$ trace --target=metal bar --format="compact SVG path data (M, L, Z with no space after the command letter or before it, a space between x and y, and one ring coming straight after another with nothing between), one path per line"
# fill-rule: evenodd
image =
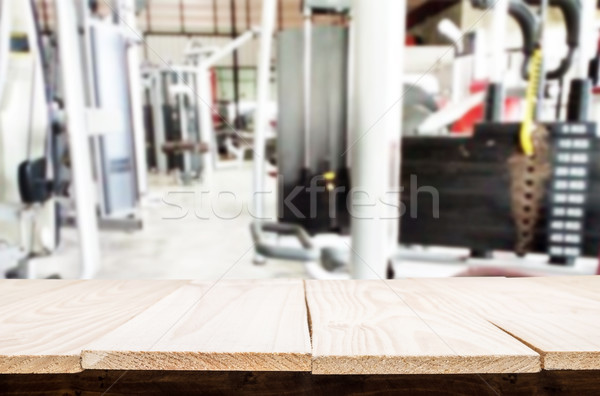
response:
M492 52L490 70L490 83L487 89L487 97L485 107L485 117L486 121L497 122L502 122L504 111L504 79L506 60L506 32L508 20L509 0L497 0L493 7L492 22ZM460 70L454 64L453 73L460 73ZM456 101L460 98L455 98Z
M304 169L310 169L310 134L311 110L310 106L311 102L310 98L311 96L311 69L312 39L312 13L310 7L305 7L303 11L304 19L304 36L303 59L304 63L303 72L303 96L304 126L303 130L304 136Z
M268 123L267 116L267 108L269 100L270 88L270 77L271 55L277 10L277 5L276 0L264 0L263 5L261 21L261 38L260 42L257 78L257 106L255 116L254 147L253 156L253 211L252 215L259 221L263 219L264 215L265 168L265 146L266 142L265 134Z
M150 87L152 106L152 113L154 129L154 145L156 160L156 165L159 172L164 173L168 172L167 155L162 151L162 147L166 140L165 121L163 110L162 79L162 74L160 70L152 71L151 78L151 87Z
M214 66L218 61L232 52L250 40L253 39L256 33L255 31L247 31L217 51L205 60L201 61L201 66L208 69Z
M543 110L544 97L546 81L546 61L547 55L542 49L542 57L540 69L540 75L539 79L535 115L535 120L537 120L541 117ZM540 47L543 47L545 38L549 0L540 0L539 14L541 22L541 27L539 31L539 39Z
M151 22L151 14L152 0L147 0L146 9L146 32L143 33L143 39L144 59L148 59L149 55L149 51L147 41L147 32L152 30Z
M202 155L203 163L203 177L205 185L212 186L213 172L216 167L216 163L218 159L218 150L216 146L216 137L214 131L213 118L213 103L214 103L211 86L211 80L210 67L203 67L201 60L197 72L197 81L199 98L197 102L198 110L200 117L200 133L201 141L209 145L209 150Z
M237 130L240 126L240 122L239 118L240 114L239 107L239 55L237 50L238 49L234 50L232 55L233 65L233 77L234 99L234 125ZM237 37L236 4L235 0L230 0L231 31L231 36L234 41Z
M187 116L187 107L185 106L187 94L183 92L176 94L175 98L176 104L178 100L180 131L180 138L182 142L188 142L190 138L189 137L188 123ZM183 171L186 177L190 175L192 171L191 160L191 152L186 150L183 154ZM185 84L182 82L178 82L178 84ZM184 76L181 77L185 80Z
M216 34L211 32L193 32L187 31L186 34L189 37L223 37L230 38L231 34L229 32L225 33L220 33ZM152 36L170 36L181 37L181 32L177 31L169 31L154 30L150 31L143 32L145 37Z
M354 128L352 111L351 107L354 102L354 81L353 77L354 71L354 50L355 34L353 14L351 9L348 15L348 51L347 74L347 92L346 115L346 123L345 147L348 147L350 143ZM346 155L345 164L349 170L351 167L351 149Z
M139 53L139 46L142 43L132 43L127 49L127 61L128 71L129 93L131 106L130 110L132 121L131 123L133 132L134 156L136 167L136 175L138 196L143 195L147 192L147 158L143 108L142 91L143 93L140 71L141 63ZM123 13L123 18L126 22L128 27L137 30L137 19L135 13L135 0L127 0Z

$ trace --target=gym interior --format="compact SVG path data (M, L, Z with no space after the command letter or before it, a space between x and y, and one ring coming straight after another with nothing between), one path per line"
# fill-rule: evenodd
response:
M217 288L230 282L285 284L286 294L299 286L312 337L309 364L314 374L407 374L413 354L367 347L387 343L381 334L362 335L373 309L345 323L336 314L365 288L406 283L407 300L431 289L451 300L464 293L520 300L547 296L545 315L566 315L552 321L586 323L585 333L568 336L554 329L554 340L584 339L597 346L565 346L582 364L561 363L564 370L600 370L580 353L596 353L600 340L600 261L600 3L589 0L0 0L0 303L7 312L36 312L60 284L65 296L76 296L75 287L107 288L110 282L123 282L129 294L155 280L193 280ZM520 334L526 317L492 320L483 309L477 316L520 341L519 348L490 356L522 356L521 362L475 370L463 360L450 362L456 374L492 374L551 370L551 350L531 339L545 324ZM28 389L21 382L13 355L38 356L9 348L17 328L0 332L0 385L27 395L46 386L32 377ZM86 341L76 348L80 371L102 369L115 376L130 366L88 357L105 344ZM342 348L317 351L318 330L343 331L355 332L347 338L360 345L341 364ZM511 393L502 379L469 377L486 392ZM434 358L415 365L416 374L436 374L452 371ZM277 372L285 363L253 369L219 360L220 371ZM117 332L155 308L149 302L110 327ZM22 374L51 373L55 363L29 366L25 357ZM172 366L166 357L160 370L196 370L207 361ZM548 377L531 378L522 392L544 389ZM326 389L312 376L300 393ZM156 306L177 294L168 285ZM559 313L559 305L571 297L578 300ZM444 333L429 321L423 332ZM7 315L6 330L22 319ZM133 394L143 381L119 391ZM195 383L188 377L177 377L175 383ZM393 309L383 298L376 307ZM480 312L465 302L464 311ZM292 301L281 309L296 309ZM264 384L280 380L266 376ZM130 348L127 336L118 336ZM327 314L324 301L333 305Z

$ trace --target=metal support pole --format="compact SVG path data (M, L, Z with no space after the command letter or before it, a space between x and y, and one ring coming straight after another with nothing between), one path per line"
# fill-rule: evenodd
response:
M200 66L198 67L197 78L198 98L197 103L198 109L198 113L200 117L200 136L201 140L210 146L207 152L202 154L203 162L203 178L206 185L211 186L213 174L216 164L218 153L216 137L214 131L213 118L213 97L211 87L210 66L205 66L200 59Z
M303 71L303 99L304 121L304 168L308 170L310 167L310 142L311 106L311 85L312 41L312 13L310 8L305 7L304 12L304 54L303 58L304 62Z
M163 94L162 73L160 70L154 70L151 75L151 81L150 90L152 105L152 112L154 131L154 145L156 161L156 166L159 172L166 174L168 171L168 166L167 155L162 151L162 147L166 140L165 119L163 110L164 100Z
M265 135L268 122L267 116L268 114L267 109L269 100L270 88L270 78L271 56L277 9L277 0L263 0L263 4L261 24L261 35L259 53L259 58L257 68L257 105L255 117L253 168L253 216L259 220L264 217L264 204L263 199L265 172L265 146L266 142Z
M57 21L56 27L59 43L58 47L61 64L63 91L70 151L73 174L73 184L76 203L76 211L81 260L81 278L85 279L92 278L99 268L100 262L100 255L95 193L91 164L91 154L85 119L86 102L83 90L84 85L83 68L79 57L78 26L75 11L75 3L71 1L54 1Z
M492 39L491 46L492 50L490 83L487 92L485 111L485 120L495 122L501 122L504 111L504 78L506 61L505 52L505 39L507 32L508 12L509 0L497 0L493 7L492 22Z
M237 37L236 39L230 42L216 51L207 58L206 59L202 59L197 63L200 65L207 68L211 68L219 61L224 57L228 55L247 42L253 39L258 32L255 30L250 30Z
M354 127L353 123L354 119L352 111L352 107L355 99L354 84L354 66L355 62L354 55L354 49L355 33L352 9L348 16L348 54L347 77L347 84L346 123L345 145L347 148L351 141L351 136L353 136ZM345 164L348 169L350 169L352 159L351 150L346 153L346 159Z
M394 0L379 0L375 2L355 0L353 4L354 34L354 88L356 93L353 106L354 120L354 132L350 144L352 151L352 177L353 189L350 193L350 212L352 217L351 236L352 247L351 258L351 274L354 279L385 278L387 266L393 250L397 245L399 224L399 212L390 206L382 203L399 202L400 143L401 135L403 54L404 50L406 1Z
M10 36L12 20L11 19L11 3L8 1L0 1L0 98L3 96L3 92L5 87L5 83L7 76L9 64L10 42Z
M546 82L546 55L543 50L543 46L546 44L545 39L545 33L547 20L547 16L549 4L549 0L540 0L539 15L541 21L541 27L538 32L539 36L538 38L540 45L542 48L542 58L540 66L540 76L538 84L538 88L536 106L535 115L534 119L539 120L543 113L544 98Z
M188 109L186 105L186 100L187 96L185 92L181 92L176 94L174 98L175 102L178 103L179 114L180 134L180 138L182 142L187 142L191 140L189 135L188 118ZM191 153L188 151L184 151L183 156L183 168L184 178L191 176L192 172L192 162ZM185 74L180 75L184 80L186 79ZM181 81L179 84L183 84Z
M236 49L233 53L232 59L233 65L233 77L234 99L233 97L234 105L234 126L236 129L240 129L240 114L239 103L240 99L239 88L239 61L238 50ZM231 34L232 40L236 40L237 36L236 4L235 0L230 0L231 18Z
M581 15L579 37L579 47L577 57L577 63L575 69L575 76L571 82L570 86L567 110L567 119L570 121L586 121L590 119L590 115L592 91L592 83L589 77L589 63L595 50L597 32L594 28L594 22L596 14L596 3L590 0L588 1L581 1Z
M145 131L143 119L142 90L140 71L141 66L138 42L127 49L129 84L134 147L138 193L143 196L147 191L147 161ZM135 0L127 0L122 16L128 27L135 30L137 21L135 14Z

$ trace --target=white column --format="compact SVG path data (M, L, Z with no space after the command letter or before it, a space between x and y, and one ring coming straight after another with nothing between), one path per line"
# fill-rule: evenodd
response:
M10 7L10 2L6 1L0 1L0 98L2 98L6 76L8 72L8 64L10 49L11 16L12 14Z
M128 49L127 58L128 56L129 77L131 110L133 133L133 139L137 174L138 192L143 196L147 191L147 159L146 150L145 129L143 120L142 93L140 62L139 45L133 45ZM126 29L130 28L136 30L135 0L126 0L125 9L122 16L127 25Z
M57 21L56 26L58 37L58 44L61 66L64 101L66 116L66 121L73 174L73 184L76 206L76 216L79 238L81 261L81 278L86 279L92 278L99 268L100 260L99 238L96 211L96 191L92 175L90 146L85 119L85 106L83 69L81 63L77 17L75 11L75 2L71 0L54 1Z
M355 0L353 4L354 30L354 103L352 107L354 115L353 132L350 142L352 153L352 180L353 190L349 209L352 215L351 236L352 243L351 266L352 278L363 279L385 277L387 263L397 242L399 222L398 213L382 203L399 199L400 141L401 135L403 54L404 50L406 1L398 0L383 0L373 1Z
M268 122L267 118L268 114L267 108L269 100L270 88L270 67L277 6L276 0L263 0L261 27L261 32L257 78L257 105L255 117L253 168L253 210L252 214L259 219L264 216L264 206L263 197L265 173L265 135Z

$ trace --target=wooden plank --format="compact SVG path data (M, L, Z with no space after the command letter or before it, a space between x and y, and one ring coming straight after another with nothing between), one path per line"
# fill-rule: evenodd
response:
M459 278L421 279L414 280L423 292L439 294L458 301L471 312L475 312L487 318L491 315L509 315L519 311L525 315L532 313L543 313L560 315L574 310L595 312L598 308L598 299L594 297L598 292L592 290L593 285L600 277L555 277L533 278ZM584 288L575 286L584 282L588 285Z
M443 294L448 298L458 299L463 305L529 346L541 355L542 367L546 370L600 370L600 276L580 277L554 277L507 279L466 279L418 281L429 291Z
M595 302L600 301L600 276L594 275L596 276L572 276L550 277L546 277L526 278L524 282L532 282L558 289L569 293L578 297L588 298L594 300Z
M600 277L570 277L507 279L504 291L513 300L529 300L528 309L521 309L514 311L507 309L487 313L486 318L501 328L539 352L542 358L542 365L545 370L600 370L600 364Z
M509 335L477 315L468 313L462 304L435 293L418 293L417 282L410 280L389 281L306 281L306 294L311 324L313 348L313 374L427 374L498 373L536 372L540 370L539 355Z
M77 282L72 280L36 279L29 280L15 279L0 280L0 292L2 305L7 305L17 301L21 301L27 298L31 298L50 290L55 289L62 288L69 284Z
M24 280L20 281L0 281L0 290L10 289L10 302L0 304L0 373L73 373L81 370L80 355L82 346L124 323L162 297L176 289L182 283L177 281L107 281L103 280L87 281L35 281Z
M490 316L490 321L499 327L539 352L542 358L542 365L544 370L600 370L600 308L595 316L576 314L537 314L533 313L528 315L519 314L495 315Z
M86 347L82 354L82 366L87 369L166 370L206 370L299 371L310 371L310 341L303 285L301 280L194 282L182 287L129 322Z
M301 280L239 281L210 282L206 281L0 281L0 373L68 373L88 369L137 370L307 371L320 374L446 374L535 372L542 367L548 370L600 370L600 276L514 279L482 278L421 279L386 281L306 281L306 299L311 313L307 315L303 285ZM312 361L308 321L313 335Z

